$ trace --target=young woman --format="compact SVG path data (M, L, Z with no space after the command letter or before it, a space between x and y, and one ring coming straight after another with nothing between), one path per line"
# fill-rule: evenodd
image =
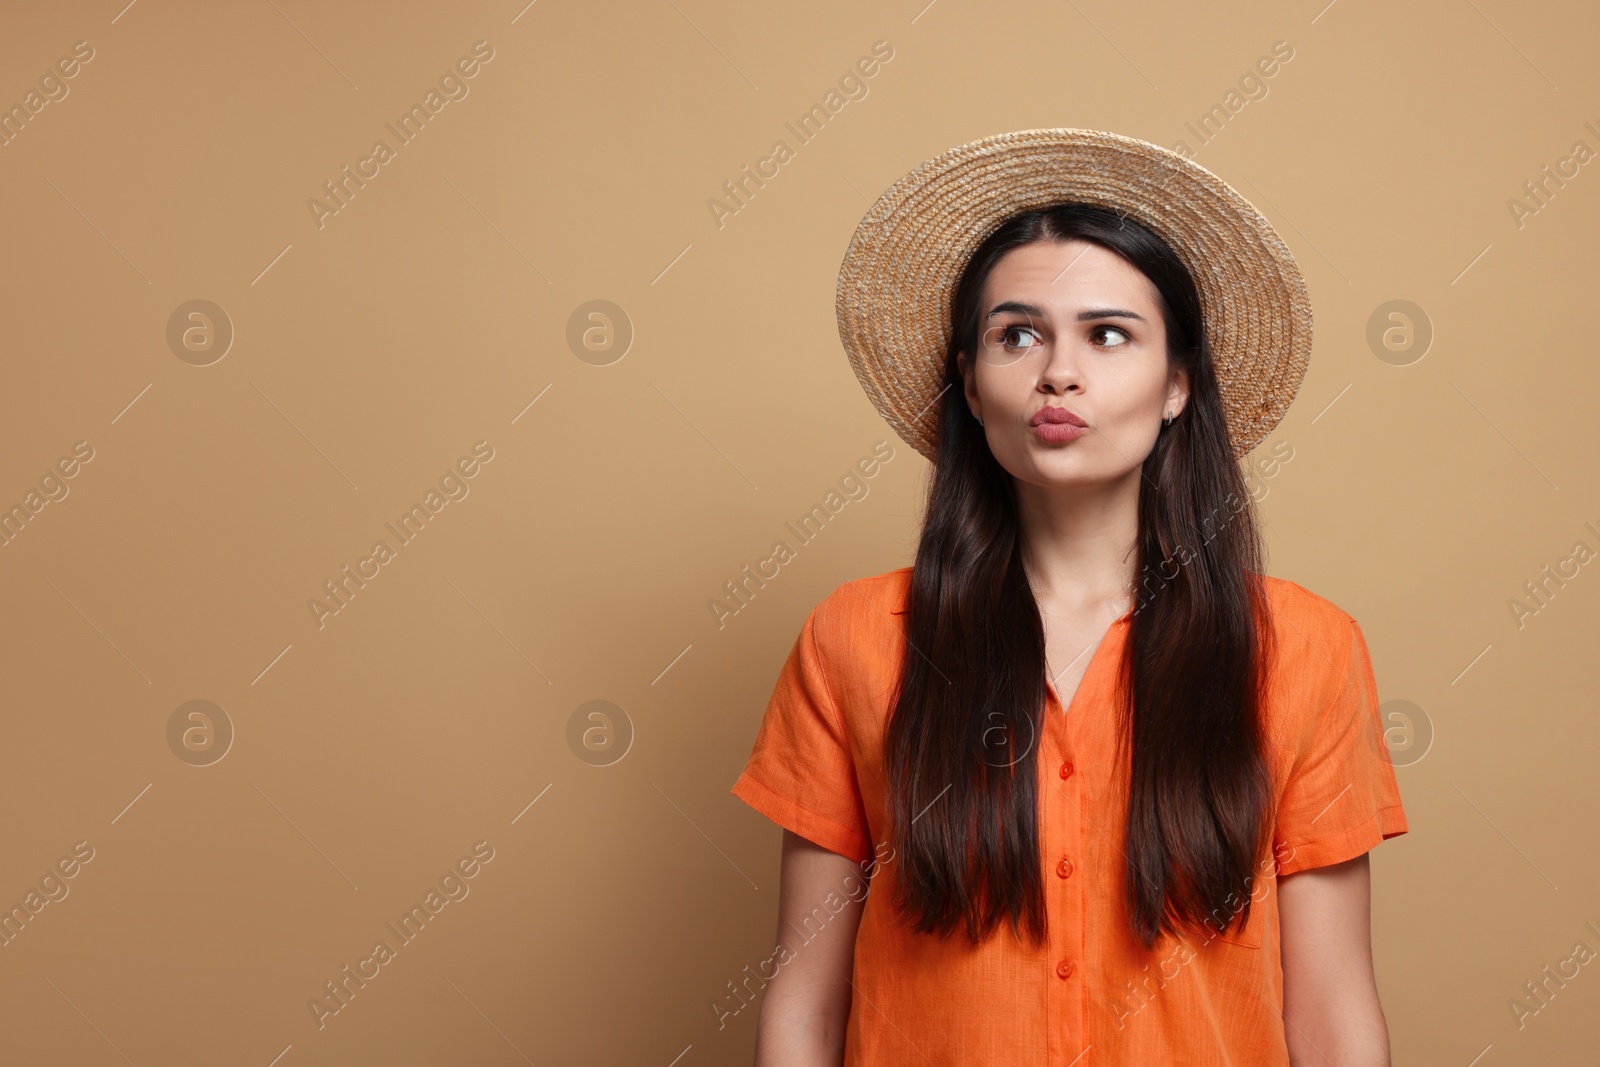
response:
M1265 220L1214 175L1151 144L1091 130L1006 134L950 150L900 180L862 221L840 279L840 329L862 385L898 432L935 463L915 565L839 586L809 614L785 664L735 794L784 827L777 950L761 978L756 1067L815 1065L1388 1065L1388 1041L1370 954L1368 849L1408 828L1380 727L1369 652L1352 617L1291 581L1265 576L1250 487L1237 461L1275 426L1304 376L1311 324L1298 269Z

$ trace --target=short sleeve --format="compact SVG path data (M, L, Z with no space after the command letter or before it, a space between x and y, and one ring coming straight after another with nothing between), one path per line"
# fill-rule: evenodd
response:
M1315 727L1301 733L1307 740L1295 757L1281 798L1273 843L1279 876L1353 859L1391 837L1409 830L1381 722L1374 676L1366 643L1356 620L1348 618L1348 644L1339 653L1343 666L1332 675L1331 694L1316 698L1324 705Z
M864 864L872 856L871 839L849 738L829 680L829 663L824 660L817 641L822 604L809 614L781 669L747 763L731 791L744 802L779 825L827 849Z

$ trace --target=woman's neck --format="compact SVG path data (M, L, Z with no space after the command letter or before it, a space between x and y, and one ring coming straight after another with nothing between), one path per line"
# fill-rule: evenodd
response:
M1129 478L1081 487L1047 488L1020 482L1016 483L1024 563L1037 600L1070 611L1110 610L1115 618L1133 605L1137 564L1139 473L1134 471Z

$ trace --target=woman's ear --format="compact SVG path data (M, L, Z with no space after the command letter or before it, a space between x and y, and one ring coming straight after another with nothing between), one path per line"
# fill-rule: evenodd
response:
M1182 368L1174 368L1169 380L1169 392L1165 402L1164 411L1171 414L1172 418L1176 419L1186 406L1189 393L1189 377L1187 371Z
M959 352L957 356L957 368L963 380L963 393L966 399L969 410L982 426L981 408L979 402L975 378L971 362L965 352Z

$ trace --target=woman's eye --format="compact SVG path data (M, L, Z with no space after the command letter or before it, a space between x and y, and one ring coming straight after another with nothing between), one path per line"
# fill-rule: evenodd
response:
M1128 335L1118 327L1107 325L1102 325L1096 327L1091 331L1092 335L1100 335L1108 332L1116 335L1121 339L1116 341L1107 347L1119 346L1126 343L1129 339Z
M1039 343L1037 335L1030 329L1018 326L1006 328L1001 338L1006 347L1020 349L1033 347Z

